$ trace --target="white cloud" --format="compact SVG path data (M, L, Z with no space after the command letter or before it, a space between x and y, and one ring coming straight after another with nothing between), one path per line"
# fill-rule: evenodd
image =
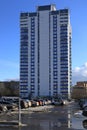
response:
M87 67L87 61L83 66Z
M87 62L85 63L80 67L75 67L72 72L72 81L74 85L77 81L87 81Z
M80 67L74 67L76 68L72 71L75 73L79 73L80 71Z

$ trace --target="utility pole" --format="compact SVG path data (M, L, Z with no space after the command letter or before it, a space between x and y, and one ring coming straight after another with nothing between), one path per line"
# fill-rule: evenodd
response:
M19 99L19 112L18 110L19 116L19 126L21 126L21 107L20 100L20 96Z

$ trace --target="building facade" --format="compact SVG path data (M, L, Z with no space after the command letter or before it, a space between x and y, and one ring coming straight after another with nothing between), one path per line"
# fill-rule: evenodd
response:
M15 80L11 81L1 81L0 84L0 97L5 96L17 96L18 98L19 94L19 81L13 81Z
M87 81L79 81L75 83L77 84L73 87L72 91L72 95L71 93L72 97L72 98L76 99L87 98Z
M87 88L87 81L80 81L76 82L76 85L74 86L81 87Z
M20 16L20 95L22 98L27 97L31 94L34 96L54 96L60 94L64 96L65 97L70 97L70 88L72 83L71 78L72 74L71 69L71 32L70 17L69 10L67 9L56 10L56 9L55 5L48 5L44 6L38 6L36 12L28 13L21 13Z

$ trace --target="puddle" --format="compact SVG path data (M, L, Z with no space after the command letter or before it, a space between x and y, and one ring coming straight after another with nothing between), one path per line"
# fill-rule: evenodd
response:
M51 111L47 113L48 112L44 113L45 112L39 113L37 112L29 114L28 113L26 114L22 114L22 123L25 124L26 122L27 126L23 127L15 128L15 129L16 130L59 130L57 129L62 130L86 130L87 128L87 117L83 116L81 111L78 108L76 104L70 104L70 105L58 107L55 107L49 110ZM2 129L0 126L0 130L14 130L14 127L13 129L12 127L6 128L5 125Z
M87 128L87 117L83 116L84 115L75 116L73 115L71 119L71 125L72 123L71 127L78 130L78 129L81 130L86 130Z

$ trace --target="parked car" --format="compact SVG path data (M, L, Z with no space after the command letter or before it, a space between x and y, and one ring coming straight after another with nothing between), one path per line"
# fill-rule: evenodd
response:
M81 113L85 116L87 116L87 105L86 103L83 109L83 113Z
M3 110L3 112L7 111L7 107L5 105L1 105L0 103L0 114Z
M28 108L28 104L26 100L21 100L20 104L21 106L21 108Z
M52 101L52 105L57 105L55 106L59 105L63 105L66 104L62 101L64 100L58 99L53 99Z
M80 99L79 101L79 105L81 109L84 109L85 106L87 106L87 99Z

